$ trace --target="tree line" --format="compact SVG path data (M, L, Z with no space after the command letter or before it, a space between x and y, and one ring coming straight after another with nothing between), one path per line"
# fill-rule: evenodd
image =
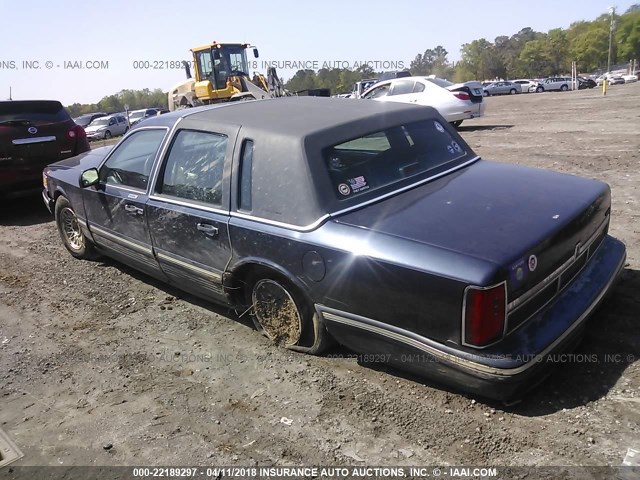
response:
M609 58L609 34L612 25L611 64L628 62L633 59L640 59L640 4L634 4L623 15L605 13L594 20L574 22L566 29L556 28L545 33L535 31L529 27L523 28L516 34L499 36L492 42L483 38L462 45L460 62L451 62L448 58L449 52L440 45L417 54L411 62L409 70L414 75L434 75L457 82L472 80L487 80L497 78L537 78L570 72L572 62L577 61L578 72L587 73L606 69ZM349 93L354 82L380 74L369 71L331 69L333 70L299 70L285 86L291 91L313 88L331 88L332 93Z
M125 110L124 106L128 104L129 110L134 110L146 108L158 107L167 108L167 92L164 92L160 89L144 89L140 90L123 90L115 94L103 97L97 104L85 104L75 103L66 107L72 117L76 117L85 113L98 112L104 112L108 113L121 112Z
M579 72L586 73L606 69L611 54L611 65L640 58L640 4L633 4L623 15L604 13L594 20L573 22L567 29L557 28L544 33L527 27L512 35L497 36L492 43L484 37L462 45L460 62L448 61L449 52L440 45L417 54L410 63L409 70L414 75L434 75L457 82L503 78L537 78L570 72L572 62L576 61ZM356 69L326 68L318 70L299 70L284 85L291 93L318 88L329 88L333 94L350 92L354 83L361 80L378 77L382 72L376 72L366 64ZM98 111L110 112L123 111L125 103L131 110L167 106L167 93L160 89L144 90L123 90L113 95L105 96L96 104L74 104L67 107L72 116ZM611 52L609 52L609 34L612 26Z

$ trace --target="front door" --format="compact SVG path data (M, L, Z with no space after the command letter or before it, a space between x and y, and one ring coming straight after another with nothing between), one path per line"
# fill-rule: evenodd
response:
M119 260L152 275L162 277L160 268L154 257L146 217L147 185L157 153L167 132L167 128L157 128L139 130L117 145L99 170L99 184L83 189L83 194L88 226L97 245Z
M172 282L181 288L207 298L225 300L222 285L222 276L231 257L231 249L228 232L229 212L229 171L233 148L238 129L232 127L214 132L184 129L177 132L167 154L163 160L152 195L147 203L148 221L156 257L162 269Z

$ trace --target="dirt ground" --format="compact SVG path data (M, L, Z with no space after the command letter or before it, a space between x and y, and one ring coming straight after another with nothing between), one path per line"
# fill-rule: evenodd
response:
M552 377L520 404L509 408L444 390L388 368L359 365L342 347L320 357L304 356L272 345L254 330L250 321L225 309L197 300L113 261L75 261L64 249L40 198L5 203L0 212L0 428L9 434L26 456L15 465L611 465L620 465L628 447L640 448L640 398L640 231L638 201L640 150L640 83L611 87L606 98L597 90L487 98L487 117L462 124L462 136L485 158L566 172L604 180L612 186L613 206L611 233L627 243L629 261L616 292L594 315L576 361L558 364ZM604 361L606 354L619 354L614 360Z

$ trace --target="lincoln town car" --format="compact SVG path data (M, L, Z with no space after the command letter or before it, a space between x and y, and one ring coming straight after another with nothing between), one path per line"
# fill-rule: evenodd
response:
M516 399L547 376L551 356L573 349L585 331L586 321L612 288L625 262L625 245L608 235L611 213L610 187L601 181L481 159L434 108L390 102L346 102L342 99L294 97L186 109L149 119L130 131L114 148L103 147L48 166L43 173L43 199L54 216L64 247L79 260L105 255L208 300L229 305L252 316L257 330L279 346L317 355L335 340L354 352L374 356L437 384L498 400Z

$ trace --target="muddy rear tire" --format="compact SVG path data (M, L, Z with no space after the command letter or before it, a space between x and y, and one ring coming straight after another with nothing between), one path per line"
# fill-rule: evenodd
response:
M255 327L275 344L292 350L315 355L323 352L333 343L322 320L311 304L300 291L290 284L287 280L276 275L269 275L256 278L250 282L251 287L247 290L247 300L251 307L252 317Z

